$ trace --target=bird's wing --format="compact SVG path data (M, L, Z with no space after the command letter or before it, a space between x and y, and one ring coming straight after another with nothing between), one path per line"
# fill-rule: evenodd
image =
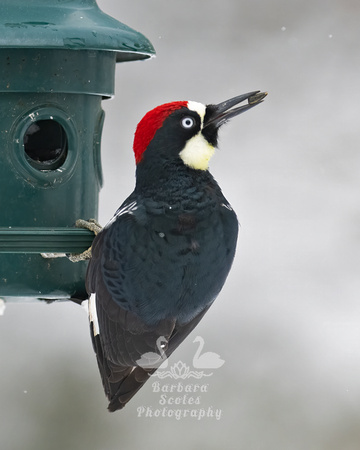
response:
M109 410L114 411L123 407L148 379L155 369L146 369L137 366L136 362L147 352L159 353L157 346L157 339L162 336L168 342L175 326L175 320L160 320L156 325L148 325L131 311L132 304L123 289L121 279L128 265L132 263L129 255L123 254L129 243L129 234L133 231L134 221L131 213L122 213L117 219L117 240L109 239L108 233L111 233L111 228L105 228L95 239L92 250L92 258L89 264L86 279L86 286L90 297L89 301L91 336L105 392L110 401ZM94 293L96 297L90 296Z
M139 323L139 329L135 325L139 319L131 317L131 313L122 310L118 305L117 317L122 319L117 322L108 319L107 313L100 304L97 308L100 331L102 325L106 324L105 334L115 337L110 344L102 339L102 331L98 334L94 334L94 324L90 323L91 331L91 336L105 392L110 402L108 408L112 412L123 408L156 370L156 368L144 368L135 364L137 360L148 351L158 353L159 351L154 344L159 336L164 336L168 343L164 351L168 358L172 353L195 327L209 308L207 307L187 324L177 324L169 320L162 320L155 329L146 329L143 323ZM136 328L140 333L135 333Z
M170 356L197 324L208 309L209 304L199 309L193 317L180 323L173 319L162 318L153 322L145 319L157 308L157 314L164 309L175 293L183 290L181 270L169 274L168 261L155 251L153 245L157 248L163 240L154 232L156 242L145 233L141 213L133 207L125 206L120 209L110 227L106 227L97 236L93 244L91 260L88 267L86 282L88 294L96 293L96 316L92 317L91 335L105 392L110 401L109 410L114 411L122 408L149 378L156 369L139 367L137 362L147 352L160 354L157 344L158 337L163 337L167 342L167 346L163 348L166 356ZM139 314L137 309L140 296L143 303L142 307L143 315ZM163 277L166 272L170 283L164 283Z

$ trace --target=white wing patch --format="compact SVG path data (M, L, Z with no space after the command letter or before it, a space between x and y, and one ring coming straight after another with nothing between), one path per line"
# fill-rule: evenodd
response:
M107 228L115 222L117 218L121 216L122 215L128 214L132 215L134 211L136 211L138 207L137 206L137 202L135 201L132 202L118 209L114 215L111 219L105 226L104 228Z
M96 308L96 294L92 293L89 298L88 302L89 320L93 324L93 328L94 336L98 335L100 333L98 320Z
M230 204L228 204L222 203L221 206L224 207L230 211L233 211L232 206L231 208Z

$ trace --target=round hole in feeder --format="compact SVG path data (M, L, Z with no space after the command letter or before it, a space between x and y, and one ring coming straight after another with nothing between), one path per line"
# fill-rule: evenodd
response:
M50 119L34 121L27 129L24 135L23 141L26 158L30 165L36 169L43 171L55 170L62 166L66 159L68 152L68 141L66 133L61 124L54 120Z

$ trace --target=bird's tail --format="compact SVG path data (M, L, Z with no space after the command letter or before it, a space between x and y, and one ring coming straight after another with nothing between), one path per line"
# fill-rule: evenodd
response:
M122 373L113 371L111 377L107 379L107 386L104 386L109 400L108 411L113 412L123 408L127 403L131 399L150 377L151 375L156 369L144 369L140 367L136 367L125 369Z
M118 366L110 361L104 356L99 337L99 335L94 336L93 331L93 326L91 323L91 333L93 340L94 348L96 352L97 361L105 393L110 402L108 406L108 409L111 413L123 408L127 403L131 399L150 377L151 375L157 369L153 368L145 369L139 366L129 367Z

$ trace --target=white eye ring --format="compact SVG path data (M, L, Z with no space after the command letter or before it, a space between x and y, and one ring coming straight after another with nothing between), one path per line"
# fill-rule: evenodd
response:
M187 116L182 119L181 124L183 128L188 129L192 128L194 126L195 122L194 118Z

